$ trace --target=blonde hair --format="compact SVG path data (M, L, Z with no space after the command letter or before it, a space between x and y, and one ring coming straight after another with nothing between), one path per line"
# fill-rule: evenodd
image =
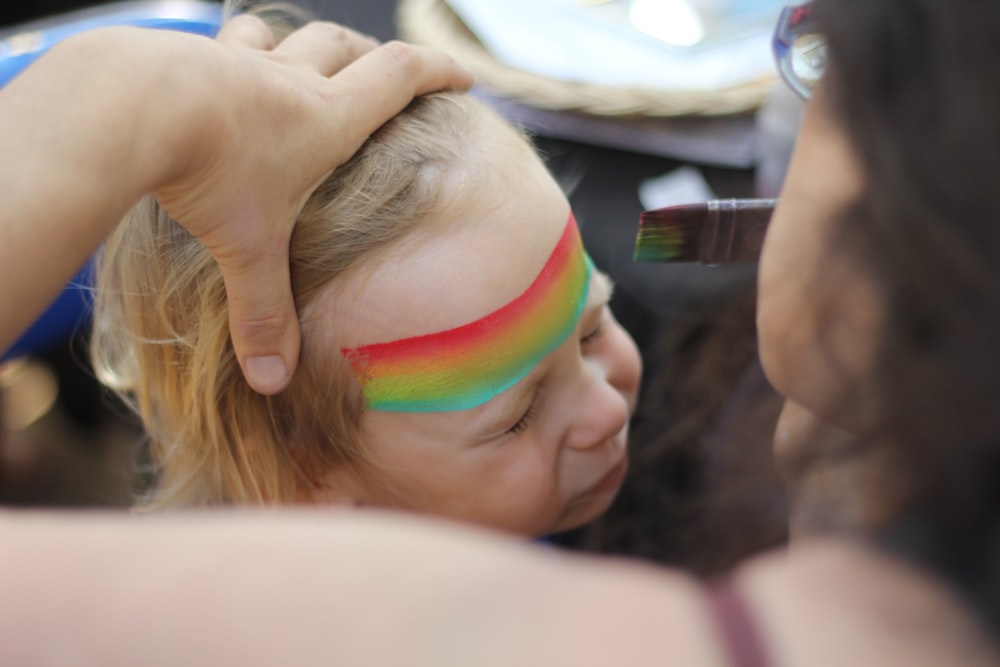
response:
M150 507L226 504L276 504L296 501L303 490L322 488L324 476L335 466L347 466L359 475L372 474L376 464L366 456L358 435L364 403L358 384L339 354L323 343L318 324L337 326L335 317L325 312L322 318L303 317L311 303L340 275L426 226L435 208L452 204L462 188L452 187L485 151L468 149L491 135L478 128L499 129L505 142L518 135L482 104L461 94L437 94L420 98L375 133L349 162L335 170L313 195L298 218L290 244L291 285L302 326L303 343L299 367L287 391L269 398L255 393L244 380L230 341L226 295L221 273L208 251L148 196L137 205L107 241L99 258L91 355L100 380L120 394L142 419L159 476L158 488L147 501Z

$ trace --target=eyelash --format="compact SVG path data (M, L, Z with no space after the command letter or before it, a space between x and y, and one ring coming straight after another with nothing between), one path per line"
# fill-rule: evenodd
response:
M598 325L590 332L583 336L580 340L582 345L593 341L599 338L604 331L604 318L602 312L602 317Z
M507 430L508 435L509 434L515 435L526 430L537 415L538 409L538 398L536 397L529 406L527 410L516 423Z
M581 343L585 344L592 341L598 339L602 333L604 328L602 323L592 331L581 338Z

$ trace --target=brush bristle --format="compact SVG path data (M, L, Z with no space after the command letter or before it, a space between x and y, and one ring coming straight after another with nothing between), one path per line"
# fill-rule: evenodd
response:
M708 209L705 204L670 207L643 212L640 217L640 222L633 259L644 262L690 262L699 260L700 240Z

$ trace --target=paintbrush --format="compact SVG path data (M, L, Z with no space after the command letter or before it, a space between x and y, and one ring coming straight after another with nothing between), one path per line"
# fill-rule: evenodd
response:
M668 207L642 212L634 254L634 261L653 262L697 262L708 265L755 261L759 259L765 233L776 203L777 199L723 199L703 203Z

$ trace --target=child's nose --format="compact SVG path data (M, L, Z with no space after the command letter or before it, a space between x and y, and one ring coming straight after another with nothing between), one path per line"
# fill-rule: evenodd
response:
M587 449L601 445L614 436L624 427L629 417L630 410L626 398L606 380L603 373L596 373L591 376L586 388L580 394L576 410L577 418L576 423L567 440L567 445L575 449Z

